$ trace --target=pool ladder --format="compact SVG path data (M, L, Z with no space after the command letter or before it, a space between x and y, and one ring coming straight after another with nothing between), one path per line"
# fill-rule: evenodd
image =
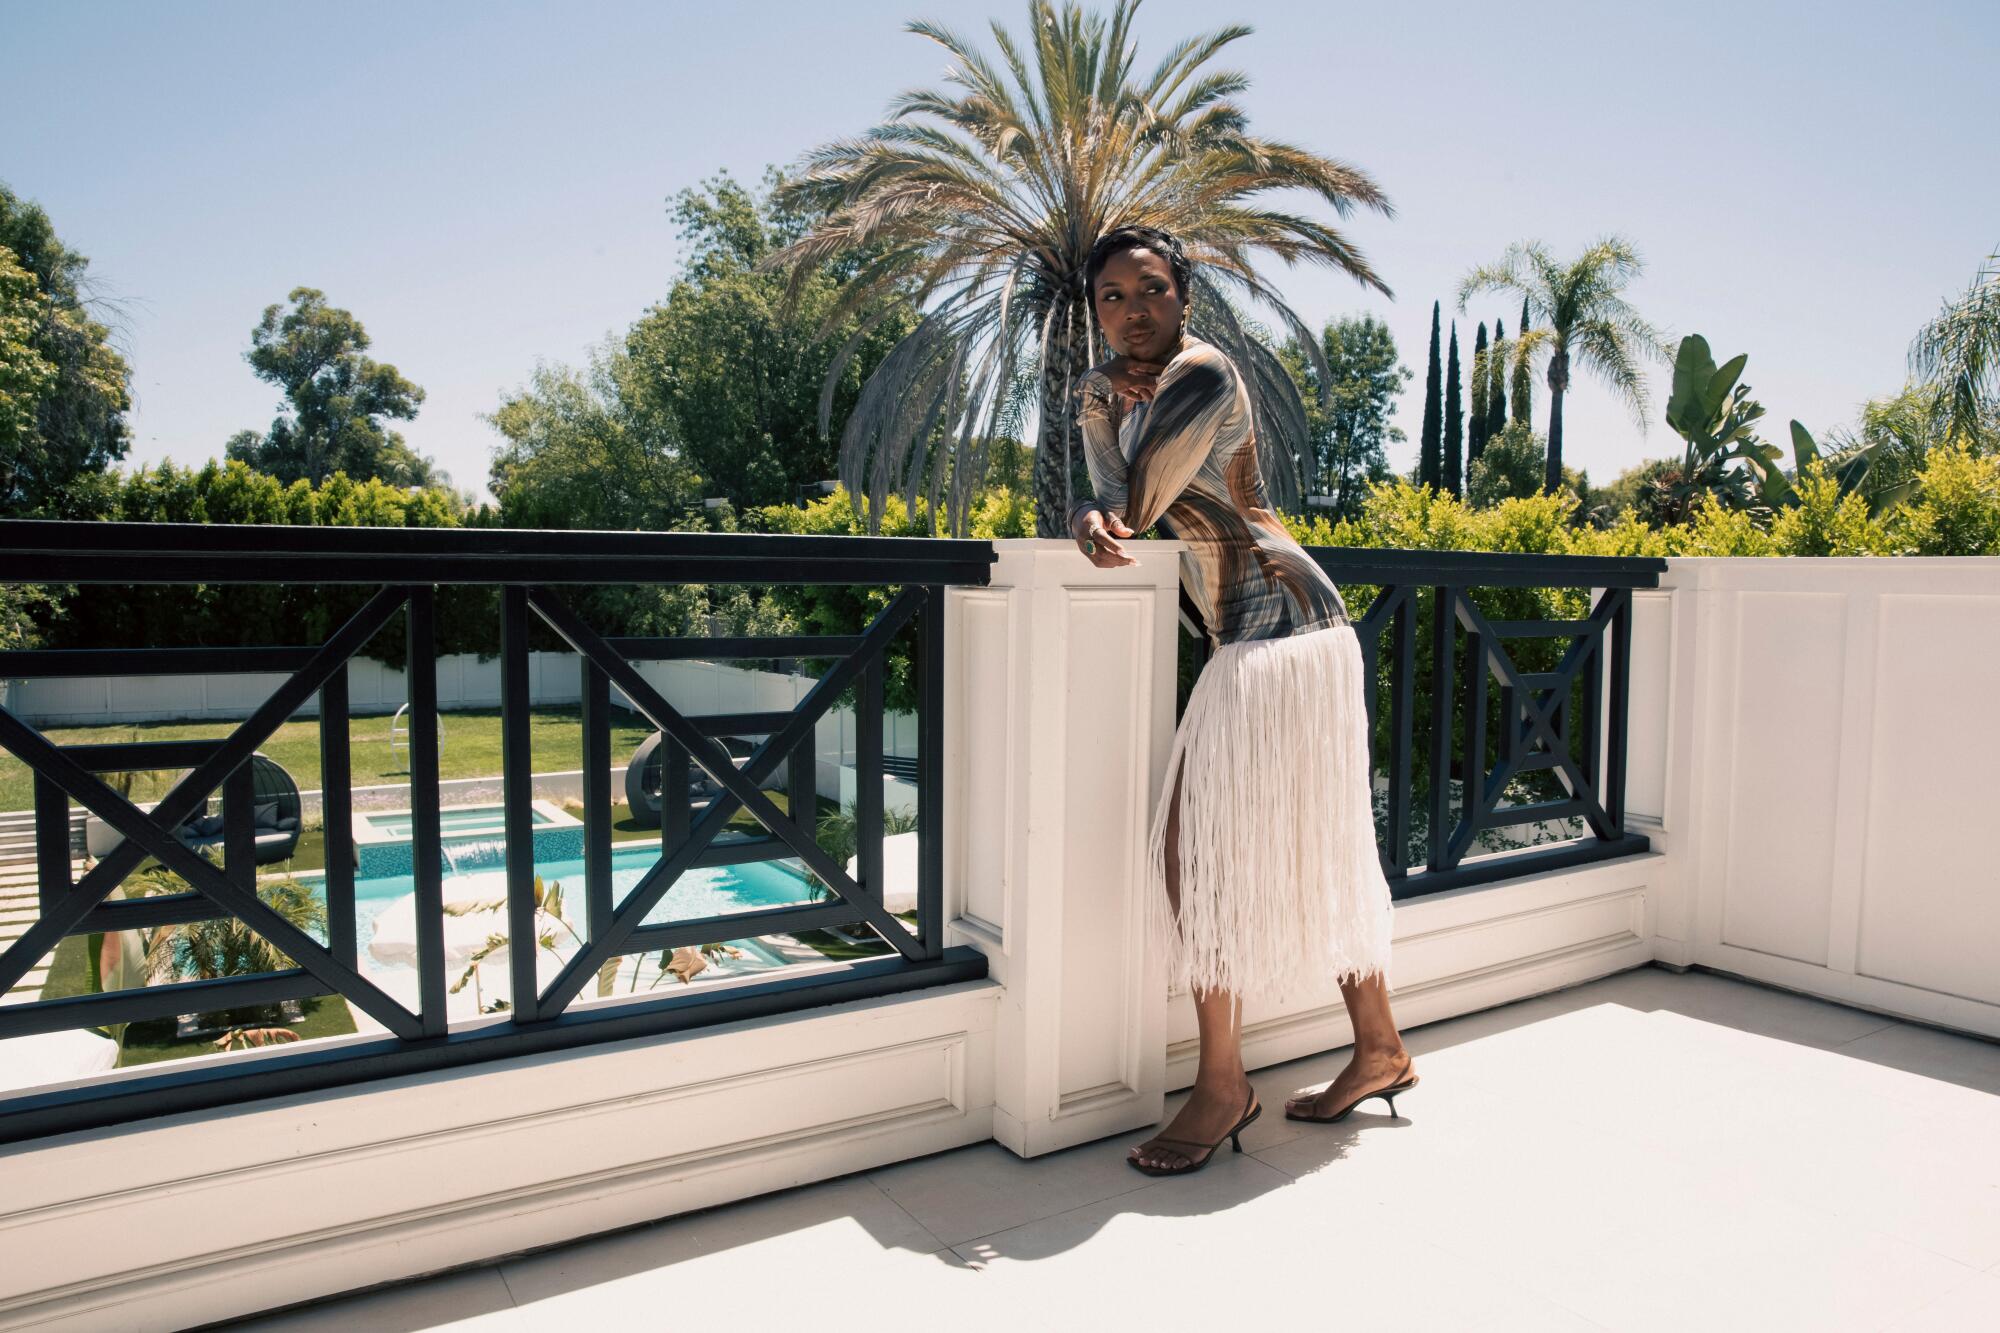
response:
M392 718L389 734L389 747L392 757L398 752L398 738L402 737L402 749L406 756L408 752L408 726L403 717L409 709L409 704L405 703L398 708ZM441 743L445 733L441 712L436 715L436 732Z

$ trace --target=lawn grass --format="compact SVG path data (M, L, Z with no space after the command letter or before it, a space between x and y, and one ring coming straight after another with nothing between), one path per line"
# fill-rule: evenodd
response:
M97 993L92 983L88 951L92 940L102 936L71 935L65 938L55 947L50 960L50 968L41 993L41 999L51 1000Z
M502 773L499 709L449 711L441 717L440 778L447 779L493 776ZM352 786L363 787L408 782L407 751L401 748L391 755L388 743L390 716L351 717L349 727ZM531 712L530 735L535 772L571 772L582 767L582 731L577 707L541 707ZM49 729L43 733L57 745L149 740L221 739L239 724L229 720L107 725ZM320 723L315 717L286 721L259 750L288 770L303 791L320 786ZM24 763L10 755L0 755L0 812L32 808L32 779ZM611 756L614 764L626 763L652 729L634 715L615 713L611 727ZM136 801L156 799L178 778L178 771L134 773L131 796Z
M214 1036L181 1041L174 1038L175 1020L171 1018L127 1025L121 1047L119 1068L215 1053ZM54 951L41 999L50 1000L97 993L90 977L89 950L102 935L74 935L63 940ZM344 1000L336 996L320 996L302 1001L305 1017L297 1023L279 1024L299 1033L301 1039L348 1034L357 1030Z
M146 1023L133 1023L126 1028L119 1064L121 1068L201 1055L218 1053L214 1036L180 1040L174 1038L175 1020L170 1018ZM353 1033L357 1030L345 1001L337 996L319 996L302 1001L304 1016L299 1022L271 1024L295 1031L302 1040Z

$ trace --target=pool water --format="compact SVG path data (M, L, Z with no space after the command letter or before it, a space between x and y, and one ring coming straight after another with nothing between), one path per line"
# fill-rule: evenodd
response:
M685 872L643 919L648 924L717 916L811 901L810 882L795 860L693 869ZM356 934L364 973L406 973L411 969L375 958L369 950L378 919L394 905L414 896L414 877L401 875L358 878L355 884ZM584 862L580 859L539 862L535 870L546 886L562 885L564 917L582 933L586 914L584 898ZM613 849L612 868L613 903L620 905L661 856L657 842ZM467 898L505 899L504 867L487 864L476 873L445 876L443 893L447 902ZM316 886L324 884L322 874L301 875L299 880Z
M448 808L440 812L440 826L442 834L498 833L504 830L504 807L499 805ZM384 834L406 839L411 836L413 815L407 813L383 815L367 815L368 823ZM531 807L532 823L538 826L553 822L546 811Z

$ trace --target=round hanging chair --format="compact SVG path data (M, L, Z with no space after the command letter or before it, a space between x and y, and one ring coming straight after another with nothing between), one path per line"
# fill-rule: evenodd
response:
M293 854L298 843L302 821L302 802L298 786L285 767L258 751L251 756L252 794L252 819L256 864L263 865L285 860ZM209 812L218 802L212 797L178 829L182 841L193 847L223 847L226 837L221 814Z
M256 862L261 865L284 860L292 856L299 840L302 821L302 802L298 784L282 765L259 752L252 755L253 822L256 839ZM276 807L263 821L255 818L267 805Z
M625 771L624 788L632 819L642 827L658 827L661 820L662 757L660 747L663 737L656 732L645 738L636 750ZM698 801L712 798L721 789L697 766L690 766L687 798Z

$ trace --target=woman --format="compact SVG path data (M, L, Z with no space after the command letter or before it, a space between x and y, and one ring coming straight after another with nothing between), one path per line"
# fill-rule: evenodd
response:
M1150 1175L1196 1170L1261 1113L1240 1055L1242 997L1281 1000L1332 975L1338 982L1355 1031L1353 1059L1333 1082L1288 1098L1287 1118L1338 1121L1368 1096L1392 1097L1418 1080L1391 1015L1386 984L1393 907L1375 848L1360 648L1336 587L1269 510L1257 457L1251 405L1241 374L1223 352L1186 332L1190 266L1178 241L1155 229L1130 226L1104 235L1088 257L1084 276L1098 325L1116 355L1082 379L1079 421L1095 495L1072 507L1070 528L1085 556L1104 569L1135 563L1120 542L1153 526L1187 544L1180 575L1215 645L1177 731L1150 839L1149 933L1168 961L1170 979L1193 992L1200 1033L1199 1066L1190 1098L1161 1133L1134 1148L1127 1160Z

